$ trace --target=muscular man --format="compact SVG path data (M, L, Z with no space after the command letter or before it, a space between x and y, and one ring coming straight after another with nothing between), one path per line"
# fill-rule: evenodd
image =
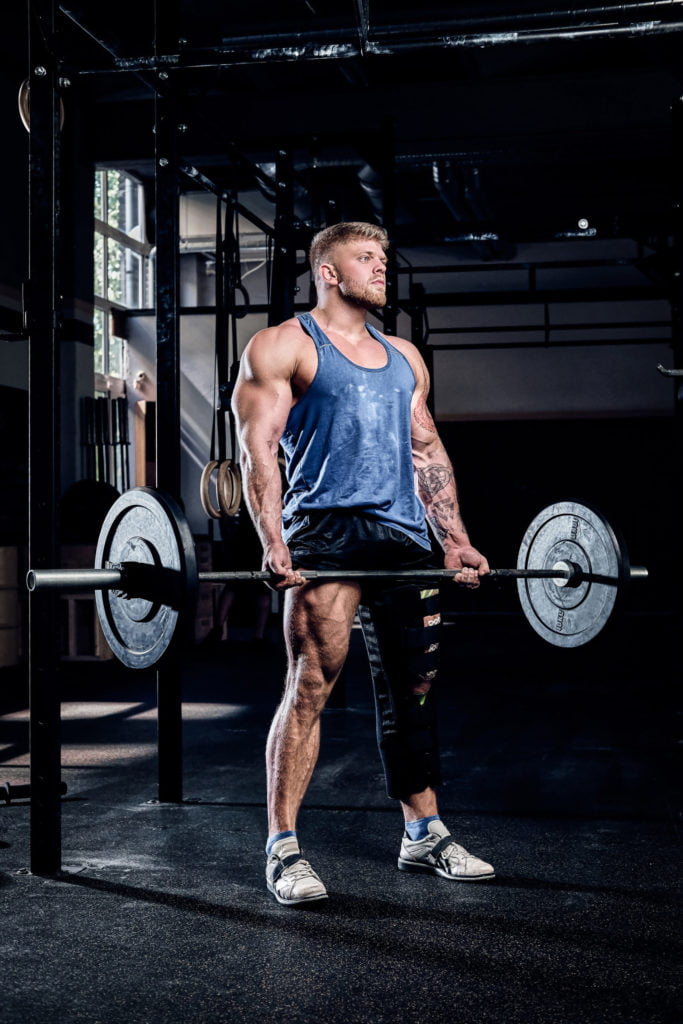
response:
M493 877L493 868L456 843L439 817L436 794L439 771L432 689L438 649L438 593L426 582L414 585L304 580L299 569L402 569L435 567L427 523L444 550L444 563L458 581L474 588L489 569L486 559L471 545L460 515L452 467L427 407L428 372L416 348L404 339L386 338L366 322L366 311L384 306L388 238L376 224L340 223L320 232L311 243L310 260L318 301L312 311L256 333L245 350L233 399L247 503L263 546L263 566L279 577L276 588L285 591L284 620L288 667L285 691L271 726L266 750L269 830L266 871L267 887L282 905L295 905L327 897L325 886L301 852L297 835L297 815L318 757L321 713L345 661L354 617L359 614L369 656L375 694L378 738L389 795L400 801L406 822L397 867L465 882ZM280 444L285 454L288 487L283 499L278 453Z

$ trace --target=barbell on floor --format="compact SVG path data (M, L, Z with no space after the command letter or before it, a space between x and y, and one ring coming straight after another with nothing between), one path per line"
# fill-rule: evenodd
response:
M94 568L28 570L27 589L94 590L100 624L113 653L128 667L142 669L156 664L168 652L176 634L188 633L193 622L198 584L206 582L228 583L273 582L273 575L264 571L198 572L193 535L181 508L169 495L145 486L126 491L112 506L103 523L97 545ZM526 530L514 569L492 569L487 579L515 578L524 615L538 634L555 646L575 647L586 643L600 632L612 613L619 589L630 580L647 578L645 567L630 567L625 546L605 518L595 509L574 501L562 501L542 509ZM307 570L301 573L308 580L353 580L440 581L454 578L451 569L420 569L416 570Z

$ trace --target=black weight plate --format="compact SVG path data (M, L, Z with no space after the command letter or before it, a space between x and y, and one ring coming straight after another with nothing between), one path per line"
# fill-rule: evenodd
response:
M156 566L169 582L167 603L165 590L160 596L149 599L140 597L128 598L113 590L96 590L96 605L101 626L111 650L122 663L131 668L144 669L156 664L167 652L175 636L185 631L193 623L197 584L196 556L193 538L185 517L177 503L167 495L148 487L138 487L125 492L110 509L102 525L96 551L95 568L105 568L125 562L137 562Z
M600 632L610 617L616 600L618 588L628 576L628 565L625 551L607 520L597 510L573 501L565 501L550 505L538 514L527 529L519 551L517 567L521 569L552 569L560 562L576 563L584 572L607 578L614 583L585 581L574 587L549 579L519 579L517 583L520 600L524 614L535 631L554 646L576 647L586 643Z

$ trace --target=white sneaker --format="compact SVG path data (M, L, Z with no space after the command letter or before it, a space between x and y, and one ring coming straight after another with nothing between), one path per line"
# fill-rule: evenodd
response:
M267 887L281 905L294 905L328 898L326 888L312 867L303 857L296 837L292 836L278 840L274 845L266 865L266 875Z
M428 823L428 835L421 840L413 841L404 833L397 865L400 871L435 874L451 880L468 881L476 881L493 878L495 874L494 869L490 864L470 854L454 840L441 820L436 820Z

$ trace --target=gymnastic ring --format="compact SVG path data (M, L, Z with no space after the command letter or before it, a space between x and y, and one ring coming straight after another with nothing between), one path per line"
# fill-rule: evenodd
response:
M216 494L219 507L223 515L228 515L227 509L232 506L234 494L233 478L231 469L233 460L227 459L220 462L218 468L216 484Z
M234 464L231 471L233 488L233 501L227 512L228 515L233 516L237 514L241 508L243 492L242 493L241 472L238 464Z
M233 514L237 514L237 513L241 507L242 503L243 492L241 478L241 472L239 466L236 466L234 470L234 484L235 496L233 504L234 510Z
M237 514L240 507L242 494L241 479L238 466L230 459L225 459L218 467L216 490L219 506L223 515L231 517Z
M18 94L18 106L20 118L25 129L30 133L30 86L29 79L25 79L20 86ZM64 122L64 105L60 96L59 103L59 129L62 130Z
M200 498L203 509L208 518L221 519L221 510L213 506L209 498L209 484L212 473L219 465L218 461L211 459L205 466L202 472L200 482Z

